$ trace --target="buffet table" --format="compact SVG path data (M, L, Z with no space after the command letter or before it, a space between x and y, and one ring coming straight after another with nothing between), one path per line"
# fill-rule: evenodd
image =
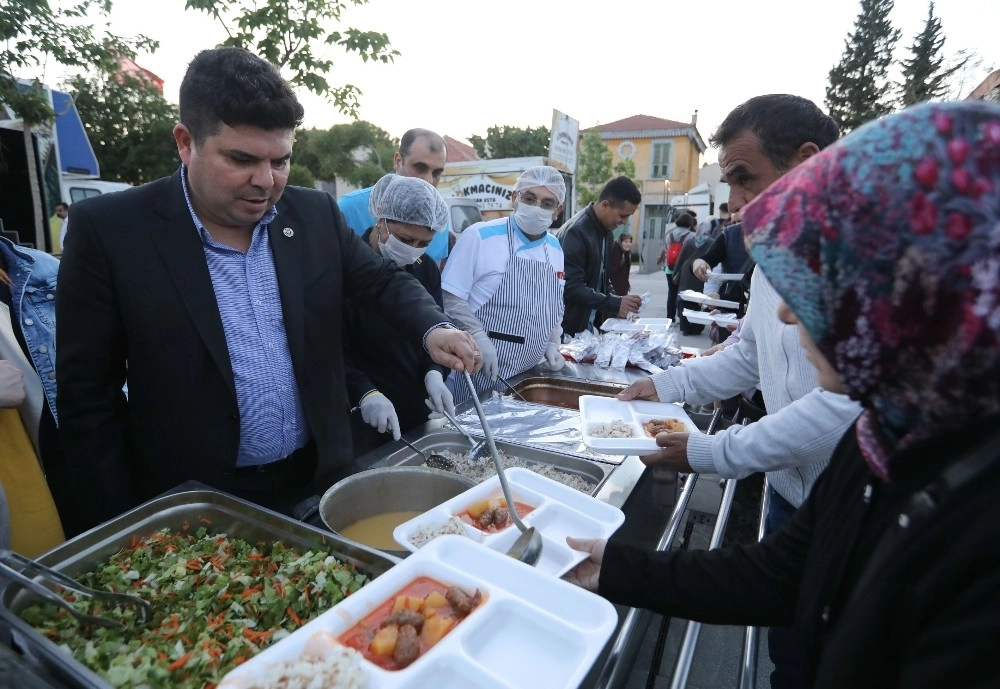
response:
M537 448L507 444L507 452L557 466L593 482L593 496L624 511L625 521L611 539L647 549L665 549L674 547L695 482L686 481L673 470L647 468L634 456L608 463ZM212 518L232 525L229 529L307 545L322 537L322 524L314 516L312 526L284 518L242 512L240 504L228 502L222 493L200 492L190 499L180 499L155 509L141 507L41 556L41 562L62 568L81 562L96 562L122 545L135 530L178 526L186 520L200 518L208 511L214 511ZM605 369L593 365L569 363L556 373L536 367L509 380L528 397L550 402L554 390L562 395L585 394L612 394L648 374L636 369ZM590 689L614 689L624 686L635 666L638 649L647 637L653 615L645 611L618 607L618 627L581 686ZM46 650L27 649L44 668L39 677L16 683L25 686L78 688L104 686L89 671L82 672ZM405 435L407 439L424 449L449 447L464 440L443 420L431 421ZM414 453L400 443L390 443L357 459L358 469L419 463ZM355 548L349 543L337 546L338 555L376 576L399 560L369 548ZM9 651L11 629L17 634L17 623L10 617L0 621L0 646ZM459 414L471 407L471 401L456 410ZM571 402L560 398L554 404L568 406ZM9 596L3 602L7 610L12 606ZM694 419L701 425L707 420L703 417ZM22 670L23 662L12 663Z

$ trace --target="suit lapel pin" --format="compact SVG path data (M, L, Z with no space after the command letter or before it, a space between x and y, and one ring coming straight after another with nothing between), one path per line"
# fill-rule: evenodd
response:
M294 230L291 228L287 227L283 229L283 233L285 236L291 238L294 234Z

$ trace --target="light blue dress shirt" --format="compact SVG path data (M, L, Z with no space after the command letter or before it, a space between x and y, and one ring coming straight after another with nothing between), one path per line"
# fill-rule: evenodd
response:
M283 459L307 443L310 433L296 382L284 323L277 278L267 230L278 211L272 206L254 228L250 246L246 254L213 240L194 210L187 187L186 170L182 165L181 171L185 196L190 213L201 239L222 322L234 378L240 418L240 440L236 466L254 466Z

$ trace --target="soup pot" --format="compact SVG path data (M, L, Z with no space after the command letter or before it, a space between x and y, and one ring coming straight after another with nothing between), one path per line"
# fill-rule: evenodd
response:
M360 472L347 477L330 487L322 497L319 507L320 516L328 528L342 536L341 530L357 521L390 512L405 511L424 512L464 492L476 484L469 479L451 472L424 467L384 467ZM406 557L410 551L400 550L383 550L399 557Z

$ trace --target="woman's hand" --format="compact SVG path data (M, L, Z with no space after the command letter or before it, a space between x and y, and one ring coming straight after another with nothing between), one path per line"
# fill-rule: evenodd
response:
M606 539L579 539L567 536L566 542L574 550L589 553L589 557L564 575L562 579L591 591L596 592L598 588L601 566L607 541Z

